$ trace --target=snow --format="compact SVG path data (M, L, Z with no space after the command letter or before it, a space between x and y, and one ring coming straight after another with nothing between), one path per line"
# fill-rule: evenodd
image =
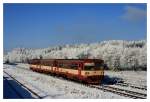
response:
M123 79L125 82L135 84L138 86L147 86L147 72L145 71L117 71L119 72L111 71L105 71L105 75L108 75L110 77L114 77Z
M32 70L27 70L19 68L15 68L17 67L13 65L5 65L4 63L4 71L5 71L10 74L14 76L17 80L19 80L26 85L31 88L38 93L40 93L43 97L44 98L49 98L56 99L60 98L73 99L86 99L84 98L93 99L98 99L96 98L105 99L122 98L124 99L128 97L119 96L119 95L108 92L104 92L101 90L100 90L93 88L87 87L83 85L70 81L65 80L60 78L58 78L51 76L43 74L42 74L35 72L30 71ZM20 66L24 64L19 65L18 63L19 67ZM27 69L29 68L27 67L26 67ZM26 66L28 65L23 65Z
M16 63L18 64L14 67L18 66L16 67L21 67L29 69L29 64L21 63Z

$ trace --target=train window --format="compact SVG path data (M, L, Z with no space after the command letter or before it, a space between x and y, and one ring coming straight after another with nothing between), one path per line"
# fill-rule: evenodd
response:
M63 67L63 65L64 64L60 63L59 62L58 67Z
M85 63L84 64L84 70L94 70L95 68L95 63L91 62L87 63L89 62Z
M48 66L53 66L53 63L52 62L48 62Z
M84 70L95 70L95 66L84 66Z
M101 63L95 63L95 70L99 70L99 69L103 68L103 64Z
M44 65L46 63L43 61L41 61L41 65Z
M63 64L63 68L64 68L68 69L69 67L69 65L67 64Z
M71 69L78 69L78 64L72 64L70 65Z
M101 63L97 63L99 62L95 63L85 63L84 66L84 70L101 70L103 68L103 64Z
M48 61L44 61L40 64L47 66L52 66L52 63Z

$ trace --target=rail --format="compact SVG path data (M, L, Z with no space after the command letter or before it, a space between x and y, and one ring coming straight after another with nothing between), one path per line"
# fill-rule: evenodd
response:
M116 83L115 85L123 86L127 87L131 87L136 89L147 90L147 87L145 86L139 86L129 83Z
M138 99L146 99L147 95L147 94L136 92L132 91L119 88L114 87L107 85L100 86L98 85L87 85L87 86L99 89L105 91L115 93L119 95L131 98Z

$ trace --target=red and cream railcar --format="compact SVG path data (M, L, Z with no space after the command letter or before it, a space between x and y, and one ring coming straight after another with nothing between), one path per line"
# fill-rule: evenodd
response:
M29 61L30 67L31 70L39 72L48 73L57 75L65 77L71 79L87 83L92 84L100 84L102 79L104 75L104 71L103 66L104 61L99 59L33 59Z

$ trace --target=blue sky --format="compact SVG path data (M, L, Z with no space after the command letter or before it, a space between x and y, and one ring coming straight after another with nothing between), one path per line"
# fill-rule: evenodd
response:
M4 4L4 50L10 50L17 47L34 48L41 48L58 45L67 44L87 43L98 42L105 40L137 40L146 39L147 35L147 17L146 12L147 12L146 8L147 8L146 4Z

